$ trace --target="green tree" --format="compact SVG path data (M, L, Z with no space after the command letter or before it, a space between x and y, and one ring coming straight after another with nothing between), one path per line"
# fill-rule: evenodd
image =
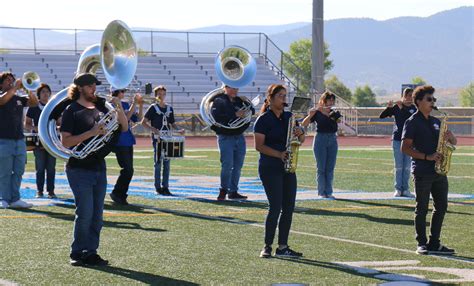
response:
M420 85L424 85L428 84L426 82L426 80L425 80L421 77L419 76L414 77L412 79L412 83L415 84Z
M340 97L349 102L351 102L352 93L350 89L345 86L335 75L331 75L326 81L325 79L325 84L326 88L330 90Z
M138 54L138 56L149 56L150 54L151 53L147 51L140 48L139 48L137 52Z
M368 85L363 86L365 87L357 87L352 97L352 101L354 105L361 107L374 107L379 106L377 102L376 101L376 96L375 94Z
M284 53L283 68L285 73L295 81L299 80L299 88L304 92L309 92L311 85L311 68L312 60L311 62L312 48L312 39L302 39L297 41L296 41L291 44L288 53ZM330 52L327 44L325 42L324 47L324 72L325 74L334 67L333 62L329 58ZM301 72L298 76L298 67ZM296 68L294 64L296 64Z
M471 83L461 90L459 97L461 105L461 106L466 107L474 107L474 82L471 82Z

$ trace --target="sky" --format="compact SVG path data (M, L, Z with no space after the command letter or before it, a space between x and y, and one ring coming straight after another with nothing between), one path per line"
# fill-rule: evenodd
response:
M229 25L275 25L299 22L312 22L312 0L163 0L83 0L79 1L61 0L21 0L21 6L17 6L14 13L2 13L0 20L0 26L36 28L66 28L89 29L104 29L108 22L118 18L133 28L148 28L172 30L183 30L224 24ZM426 17L441 11L456 8L462 6L472 6L473 0L326 0L324 4L324 16L325 20L353 17L359 18L363 17L384 20L401 16L417 16Z

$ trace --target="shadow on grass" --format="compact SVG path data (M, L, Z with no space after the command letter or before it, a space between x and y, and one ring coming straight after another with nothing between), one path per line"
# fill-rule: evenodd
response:
M122 229L141 230L155 232L162 232L167 231L164 229L154 228L142 227L139 223L129 222L112 221L104 220L104 227L117 228ZM35 208L33 209L17 209L17 211L30 214L42 214L46 216L51 218L64 220L73 222L75 215L73 214L68 214L41 209ZM75 209L75 207L70 205L56 205L59 207L63 207L69 209Z
M148 285L181 285L188 286L199 285L199 284L177 279L166 277L161 276L154 274L127 269L122 268L113 266L106 266L104 267L87 267L90 269L100 271L127 278L136 281L144 283Z
M395 218L383 217L378 217L358 212L350 212L346 211L342 212L325 209L321 209L303 208L295 207L294 213L310 215L325 216L348 217L365 219L369 221L386 224L405 225L413 226L413 220ZM214 205L238 207L253 208L268 209L268 203L249 201L219 201L211 200L190 198L189 200L212 204ZM345 200L352 202L359 202L355 201Z

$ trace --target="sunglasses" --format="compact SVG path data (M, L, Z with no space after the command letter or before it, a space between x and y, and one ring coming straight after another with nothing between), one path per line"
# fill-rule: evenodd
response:
M431 102L435 102L438 100L434 97L426 97L426 101Z

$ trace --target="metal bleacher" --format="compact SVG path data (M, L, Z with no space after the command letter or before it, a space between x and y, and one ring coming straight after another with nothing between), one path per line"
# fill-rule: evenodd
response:
M198 107L202 97L210 91L222 85L214 71L214 56L158 56L139 56L135 80L130 84L144 92L145 83L150 83L154 86L165 85L167 89L168 100L174 107L177 113L183 113L194 114L199 113ZM22 54L6 53L0 55L0 71L9 71L20 77L25 71L34 71L38 73L42 82L49 84L54 94L66 87L71 83L76 71L79 55L53 54ZM257 75L253 82L247 86L240 89L240 94L251 98L264 93L269 85L275 83L286 84L270 68L263 59L257 57ZM97 75L105 83L105 79L99 69ZM106 91L108 87L106 83L101 91Z

